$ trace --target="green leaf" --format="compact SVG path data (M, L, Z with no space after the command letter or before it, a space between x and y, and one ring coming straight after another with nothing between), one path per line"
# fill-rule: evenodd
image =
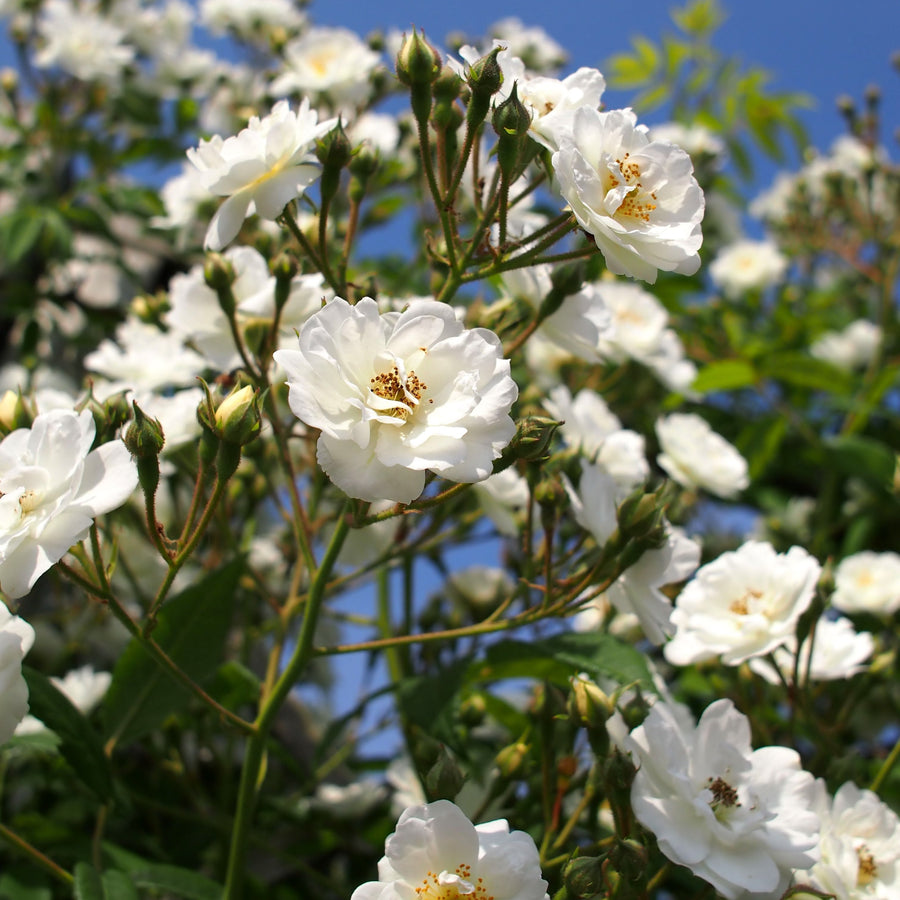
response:
M459 660L432 676L422 676L405 680L397 685L397 700L399 709L406 720L428 732L432 731L438 719L461 687L465 673L469 665L468 660Z
M164 605L152 636L169 657L195 682L202 682L213 674L221 659L223 647L232 619L236 588L243 561L238 559L196 583ZM103 715L107 737L115 736L120 743L132 740L160 726L166 718L187 708L192 694L153 659L136 638L132 640L114 668L112 683L103 703Z
M753 385L757 379L756 371L750 362L740 359L730 359L712 363L704 367L699 373L692 385L692 389L701 393L706 393L712 391L732 390Z
M162 892L166 896L176 897L180 900L220 900L223 890L222 886L207 877L196 872L173 865L152 863L133 853L110 843L103 843L104 855L111 860L116 867L128 873L131 882L138 888Z
M792 386L838 394L850 393L854 386L854 379L852 375L822 360L817 359L803 352L795 351L787 351L762 358L758 363L761 374Z
M826 439L827 462L845 474L858 477L880 490L891 491L897 460L894 452L891 448L877 440L857 435L843 435Z
M640 651L610 635L591 633L564 633L540 640L529 642L512 640L502 641L489 647L483 661L471 664L469 679L473 681L492 681L507 678L532 678L546 680L565 686L574 674L584 671L594 677L611 677L620 684L640 682L652 688L652 681L644 656Z
M98 734L85 717L57 687L43 674L27 666L23 666L22 671L29 689L29 711L60 738L59 751L78 777L103 801L111 800L113 793L112 774Z
M105 871L101 876L89 863L81 862L76 867L74 875L74 893L76 900L139 900L139 895L131 878L123 872L114 870Z
M99 873L89 863L81 862L76 865L74 876L74 895L77 900L104 900L104 893L101 879Z
M787 432L788 424L784 417L780 416L752 423L741 435L737 442L738 448L744 456L748 463L750 479L754 480L761 474L777 453Z
M41 210L34 208L26 208L10 215L2 223L2 241L3 255L8 266L13 266L29 253L39 240L44 229L44 215Z

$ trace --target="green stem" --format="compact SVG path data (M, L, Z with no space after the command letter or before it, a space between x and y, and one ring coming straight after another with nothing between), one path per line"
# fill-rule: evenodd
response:
M890 752L882 764L876 776L869 787L872 792L877 794L894 766L900 758L900 738L898 738Z
M59 881L69 887L75 882L73 876L28 842L4 825L0 824L0 835Z
M149 635L155 625L156 615L167 595L178 572L190 556L199 543L220 501L227 484L228 478L222 478L217 474L216 486L193 532L170 561L168 570L149 609L143 632L145 636Z
M269 695L263 701L254 726L256 732L248 739L234 822L223 900L238 900L242 894L245 858L256 801L256 795L262 780L262 768L268 736L280 708L313 656L313 639L331 571L350 528L346 509L339 515L334 533L309 589L303 621L293 655Z
M286 207L282 214L281 218L287 226L305 254L309 258L313 265L326 279L336 294L340 295L340 286L329 276L330 272L326 272L326 268L315 249L299 227L288 207Z
M451 272L455 273L459 271L456 246L456 235L447 206L444 202L436 179L432 157L428 117L427 114L416 115L421 159L429 190L439 217L446 246L447 258Z

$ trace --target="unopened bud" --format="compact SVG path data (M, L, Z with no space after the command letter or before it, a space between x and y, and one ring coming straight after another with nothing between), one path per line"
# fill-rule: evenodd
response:
M0 400L0 433L5 435L19 428L30 427L32 421L24 405L21 397L18 393L8 389Z
M275 286L274 297L276 310L282 310L289 299L293 280L298 271L298 264L294 256L286 251L282 251L269 265L270 271L275 278Z
M414 27L410 36L404 35L403 42L396 59L396 70L399 80L407 86L430 85L437 79L441 71L442 61L440 54L436 48L428 42L423 33L418 33Z
M538 461L546 458L555 433L564 422L543 416L526 416L517 423L517 431L510 444L517 458L529 461Z
M626 883L629 893L621 891L617 892L616 897L639 896L641 892L633 893L636 887L646 882L649 872L647 847L633 839L629 838L617 840L609 851L608 856L610 864Z
M139 459L158 457L165 444L165 440L162 426L158 419L147 416L134 400L132 402L134 417L124 434L123 439L126 446L133 456Z
M566 896L572 900L579 900L605 895L603 873L603 857L577 857L568 861L563 870L563 881L566 891Z
M315 151L318 161L322 164L324 169L333 169L340 170L349 163L352 153L352 146L344 130L340 116L335 126L315 142Z
M452 103L459 97L463 84L462 80L458 73L447 64L441 70L437 78L434 83L433 92L436 103Z
M527 758L529 749L528 745L522 742L516 742L503 748L497 753L495 761L501 775L505 778L512 778L521 771Z
M222 310L229 318L234 314L236 302L231 289L236 277L233 266L225 257L217 253L208 253L203 270L206 284L216 292Z
M474 97L475 95L490 97L500 89L503 81L503 74L497 58L500 52L506 48L498 46L469 66L467 73L467 82Z
M529 111L517 96L517 83L514 83L509 97L495 108L492 118L492 124L495 132L500 136L522 137L528 133L532 119Z
M217 434L224 441L231 444L244 445L253 440L259 433L261 421L257 397L253 388L249 385L232 392L218 407L215 412L214 427Z
M349 196L352 201L359 202L365 195L370 178L377 170L380 165L380 156L378 150L370 145L366 140L356 150L348 166L351 176L349 191Z

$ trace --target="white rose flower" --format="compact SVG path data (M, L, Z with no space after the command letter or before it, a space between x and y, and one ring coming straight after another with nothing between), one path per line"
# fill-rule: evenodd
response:
M667 310L654 296L637 284L603 279L584 289L593 291L603 303L612 317L611 326L601 340L598 349L602 359L618 362L631 358L650 369L659 380L671 390L687 393L697 374L696 366L685 355L684 348L677 334L668 326L669 316Z
M540 334L570 353L589 362L597 362L600 358L599 348L610 335L611 317L602 300L590 285L585 285L581 290L564 298L559 307L542 321L538 329ZM552 288L551 274L553 269L548 264L511 270L501 275L504 295L526 300L536 311Z
M221 250L236 237L245 218L255 212L265 219L273 220L319 176L320 170L314 152L315 140L334 128L336 118L319 123L317 112L311 109L305 97L298 111L292 111L287 101L278 102L266 118L252 117L244 130L224 140L218 135L187 151L188 158L203 175L203 185L211 194L228 197L211 220L205 239L206 249Z
M40 576L62 558L71 546L86 537L94 517L123 505L137 485L137 470L129 452L121 440L110 442L90 451L96 429L90 411L54 410L37 416L31 428L12 431L0 444L0 588L9 598L18 598L28 593Z
M12 615L4 604L0 601L0 744L5 743L13 734L16 728L26 716L28 709L28 689L21 672L22 660L32 646L34 639L34 631L31 625L19 617Z
M638 126L632 110L599 111L583 106L574 113L571 136L560 135L560 148L552 155L552 166L563 197L570 206L580 226L592 235L612 272L654 283L659 269L689 275L698 271L704 201L702 190L695 180L689 155L673 144L650 141L645 128Z
M183 335L166 331L131 316L116 328L116 340L104 339L94 351L85 356L84 365L88 371L97 373L110 380L109 393L130 388L152 391L174 386L180 387L196 383L195 378L206 368L206 362L199 354L183 346ZM160 360L165 360L165 365L160 365Z
M507 17L492 24L487 30L490 35L508 46L510 52L525 61L531 70L541 71L556 68L566 61L568 55L564 48L559 44L540 26L526 26L518 17Z
M364 883L353 892L351 900L399 900L410 897L443 898L467 897L473 900L545 900L547 883L541 876L539 856L533 839L523 831L510 831L505 819L474 826L456 805L445 799L433 803L409 807L400 815L395 832L386 839L385 855L378 864L379 881Z
M757 241L744 239L731 244L721 249L709 268L710 276L714 284L718 287L729 297L734 298L750 291L764 290L779 282L783 278L788 266L788 261L773 242L768 240Z
M92 5L76 5L65 0L48 0L43 6L36 27L44 45L35 54L34 63L41 68L57 67L84 81L100 80L112 84L121 77L123 69L132 63L136 57L135 48L127 43L125 31L112 22Z
M827 331L820 335L810 347L810 355L843 369L851 370L865 367L872 358L882 338L882 329L878 325L862 318L853 322L841 331Z
M691 870L729 900L751 895L779 898L791 881L791 869L809 867L817 858L819 822L812 808L815 786L813 776L801 769L799 754L783 746L752 749L749 722L727 699L717 700L705 710L695 730L685 730L665 703L656 702L642 725L631 732L626 744L639 768L632 786L631 803L638 821L655 834L660 850L672 861Z
M403 313L389 312L379 316L376 301L366 297L354 306L337 297L308 319L299 332L300 350L278 350L274 357L288 374L290 408L305 424L322 430L317 447L318 462L334 483L350 496L366 500L388 499L409 504L423 491L427 469L456 482L478 482L491 475L492 464L516 432L509 412L518 392L497 336L484 329L465 329L449 306L430 300L414 300Z
M270 94L283 95L295 92L328 100L334 108L352 111L367 101L372 89L370 78L381 61L381 57L349 29L333 27L313 27L301 36L287 43L284 49L286 71L275 79L269 88Z
M598 110L606 84L603 75L594 68L583 67L562 80L548 77L529 77L519 84L517 93L519 98L532 113L532 122L529 133L532 138L552 152L558 150L562 136L571 137L575 113L581 106Z
M667 525L666 543L660 548L647 550L609 588L601 598L611 603L620 614L636 616L648 640L660 645L674 629L670 623L672 604L670 598L660 589L666 585L682 581L695 572L700 560L700 546L679 530ZM599 546L603 547L617 527L616 502L616 485L612 476L601 467L582 460L582 475L578 492L565 477L564 482L576 521L590 532Z
M687 413L675 413L657 420L655 427L662 451L657 458L657 462L670 477L687 489L704 489L722 498L731 498L749 485L747 462L734 446L712 430L708 423L699 415Z
M727 148L723 139L706 127L697 123L686 124L674 121L658 125L651 126L649 133L651 139L655 141L665 141L679 146L696 159L706 157L717 164L723 161L727 153Z
M686 665L719 656L725 665L737 665L749 658L764 655L793 639L797 621L812 601L821 568L817 561L801 547L792 547L786 554L778 554L770 543L749 541L736 550L725 553L701 568L679 595L671 619L677 631L664 650L666 658L675 665Z
M474 487L483 511L494 524L500 534L509 537L517 536L519 529L517 515L527 507L530 495L528 485L524 477L515 468L511 467L490 476Z
M858 788L852 781L843 784L831 799L823 781L819 779L814 809L821 823L820 859L810 870L795 873L795 881L809 883L841 900L894 900L900 895L900 819L874 792Z
M179 273L172 278L169 288L171 308L165 319L180 341L190 340L213 366L222 371L229 371L242 365L228 319L222 309L215 291L206 284L202 265L197 265L187 273ZM231 288L235 303L235 317L240 330L253 323L272 323L275 315L275 280L263 255L252 247L235 247L225 252L224 257L233 267L235 278ZM320 274L296 275L291 283L290 293L279 318L280 338L285 343L294 336L295 330L316 310L320 308L322 299L331 294Z
M636 487L646 481L651 471L645 457L644 437L629 429L625 429L600 395L588 389L581 390L573 399L567 387L560 385L551 390L543 405L553 417L563 422L560 432L568 445L578 449L588 458L606 470L617 484L617 498L621 500Z
M301 11L289 0L255 0L251 5L239 0L200 0L199 7L200 20L214 34L223 34L231 30L242 36L253 37L264 28L281 27L288 29L299 29L306 21L305 14Z
M851 621L842 617L835 620L820 618L816 625L812 646L812 656L810 660L810 637L806 638L801 646L798 664L795 639L775 649L772 654L780 672L789 681L793 681L793 675L796 665L800 682L848 679L867 668L865 664L874 651L875 643L870 632L857 633ZM767 659L755 657L748 662L751 669L772 684L782 684L778 673Z
M835 571L835 590L831 598L831 605L846 613L864 612L885 617L893 615L900 607L900 554L890 551L879 553L871 551L863 551L845 558L840 562Z

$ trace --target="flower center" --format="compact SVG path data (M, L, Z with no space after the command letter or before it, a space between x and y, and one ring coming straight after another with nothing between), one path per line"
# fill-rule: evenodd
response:
M711 776L707 782L707 788L712 794L712 800L709 805L718 819L732 808L738 808L742 805L738 797L737 791L719 775L714 780Z
M729 610L737 615L744 616L749 614L751 605L754 600L759 600L762 596L762 592L751 589L748 589L743 596L730 603Z
M868 885L878 877L878 868L873 856L865 844L857 848L857 855L859 861L857 879L857 885L862 886Z
M21 513L23 517L32 512L40 503L41 499L38 493L32 490L26 490L19 498L18 502L20 507Z
M405 422L415 409L428 386L419 380L414 371L410 371L405 378L400 374L398 367L394 366L391 370L382 373L370 379L370 390L377 396L395 405L381 411L388 415L398 418Z
M622 158L617 158L616 163L623 180L618 179L611 171L608 176L607 192L619 186L623 183L631 189L625 195L615 213L616 216L625 216L649 223L651 212L656 209L656 203L657 197L655 193L645 191L640 180L641 174L639 165L634 161L630 159L630 155L627 151Z
M455 900L462 897L472 900L494 900L493 894L488 893L482 877L472 881L471 867L465 864L460 864L453 873L443 871L438 874L428 871L420 886L415 887L416 897L420 900Z

